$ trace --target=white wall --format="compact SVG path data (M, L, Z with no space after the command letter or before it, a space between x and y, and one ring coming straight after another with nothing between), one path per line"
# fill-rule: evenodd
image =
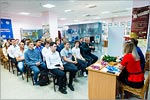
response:
M150 5L150 0L133 0L133 8L140 7L142 7Z
M3 16L0 18L6 18L11 19L12 23L13 35L14 33L14 38L16 38L20 39L21 37L20 32L20 28L27 29L42 29L42 25L44 24L48 24L48 23L53 20L48 20L50 15L52 17L50 18L54 17L56 17L48 14L46 13L42 15L44 15L45 16L37 17L25 16L21 15L17 15L5 14L0 14ZM51 29L49 30L54 31L51 33L53 33L52 37L57 37L58 33L57 35L58 26L57 28L58 24L59 26L63 26L65 24L69 22L67 21L59 21L58 19L58 23L54 22L49 23L51 24ZM131 21L131 16L126 16L128 17L121 17L111 18L103 19L100 21L104 21L108 23L117 22L126 21L124 22ZM54 24L56 25L53 25Z
M13 34L15 39L21 39L20 30L20 28L25 29L42 29L42 19L39 17L32 17L28 16L16 15L10 15L6 14L8 15L2 14L2 17L1 18L11 19L12 23Z

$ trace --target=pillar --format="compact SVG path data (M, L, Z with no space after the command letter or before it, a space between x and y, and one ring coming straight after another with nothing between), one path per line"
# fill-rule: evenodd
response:
M55 40L55 38L58 37L58 24L57 20L58 22L57 18L57 14L51 11L47 11L49 12L43 12L42 16L43 20L43 25L49 25L48 29L49 28L50 37L51 37L54 42Z

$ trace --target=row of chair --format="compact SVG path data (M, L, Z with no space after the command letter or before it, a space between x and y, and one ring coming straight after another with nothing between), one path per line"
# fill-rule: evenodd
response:
M17 62L12 61L12 60L8 55L8 60L7 64L4 65L7 66L10 73L12 71L13 74L15 74L15 68L17 72L17 76L19 76L19 71L19 70L17 66ZM29 68L26 64L24 65L26 72L27 83L29 81L29 77L31 77L33 85L34 85L33 74L34 76L34 74L30 68L30 66ZM49 78L52 78L53 79L54 87L54 91L56 91L55 84L56 86L56 78L57 80L56 75L52 74L49 70L48 73ZM20 73L22 76L23 81L24 79L23 73Z

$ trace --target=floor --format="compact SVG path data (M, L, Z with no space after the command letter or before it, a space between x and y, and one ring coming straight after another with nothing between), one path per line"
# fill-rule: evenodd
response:
M75 91L71 91L68 87L67 90L68 94L63 94L58 91L58 86L56 86L56 92L54 92L53 84L52 81L49 85L45 86L34 86L33 87L32 82L30 78L28 84L25 77L25 81L24 79L23 81L21 76L16 77L18 76L16 74L12 74L12 71L11 73L7 70L2 67L1 68L1 99L88 99L88 92L87 84L88 86L87 77L79 77L77 78L78 82L74 82L74 85Z
M34 86L33 87L32 82L30 78L28 83L27 84L26 77L23 81L21 76L17 76L15 72L15 74L12 74L12 72L10 72L1 65L0 64L1 72L0 70L1 75L1 79L0 81L1 87L1 91L0 98L3 99L88 99L88 77L77 77L77 80L79 81L73 83L75 90L76 91L71 91L68 87L67 90L68 94L63 94L58 91L58 86L56 86L56 92L54 92L53 84L52 81L49 85L45 86ZM107 52L107 48L103 48L100 50L97 49L95 53L94 51L94 54L98 55L99 59L101 55L102 54L106 54ZM149 90L148 99L150 100L150 92ZM135 100L136 98L134 97L129 98ZM146 71L146 77L147 75L148 71L147 73ZM149 89L150 91L150 88Z

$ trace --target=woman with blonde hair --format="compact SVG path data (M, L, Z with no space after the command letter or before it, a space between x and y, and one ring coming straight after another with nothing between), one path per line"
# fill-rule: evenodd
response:
M139 88L143 87L144 83L144 75L141 68L140 63L140 58L138 54L135 46L133 42L126 42L124 45L124 56L119 66L120 69L123 69L122 72L119 77L119 81L120 81L134 88Z

